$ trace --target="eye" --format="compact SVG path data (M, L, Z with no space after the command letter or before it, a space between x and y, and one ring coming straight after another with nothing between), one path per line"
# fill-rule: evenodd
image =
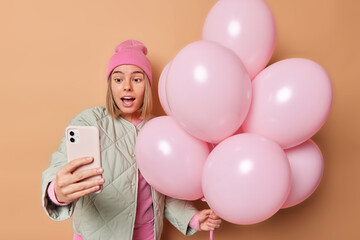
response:
M137 83L139 83L143 80L140 78L134 78L133 81Z
M120 78L114 78L114 81L117 83L119 83L123 80Z

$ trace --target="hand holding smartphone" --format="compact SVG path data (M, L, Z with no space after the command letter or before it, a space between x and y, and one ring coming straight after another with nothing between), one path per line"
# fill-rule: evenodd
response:
M84 170L91 169L101 168L102 164L101 165L100 142L99 131L97 127L93 126L70 126L66 128L66 140L67 156L69 162L76 159L87 157L92 157L93 159L92 163L81 166L74 171L73 173ZM102 177L102 175L97 175L81 180L82 181L89 181L98 179L99 181ZM96 192L97 193L101 192L102 187Z

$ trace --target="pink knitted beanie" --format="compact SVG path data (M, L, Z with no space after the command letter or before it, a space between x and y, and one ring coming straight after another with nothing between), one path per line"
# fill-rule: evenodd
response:
M118 66L123 65L133 65L137 66L143 70L146 74L149 80L150 86L152 85L152 71L150 62L146 56L147 50L146 46L142 43L138 41L134 40L128 40L119 44L115 50L115 54L111 58L109 62L107 76L108 81L110 75L114 69Z

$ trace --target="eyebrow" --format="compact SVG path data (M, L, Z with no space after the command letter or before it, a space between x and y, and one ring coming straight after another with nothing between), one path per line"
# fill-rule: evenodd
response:
M141 71L135 71L130 74L138 74L139 73L144 75L145 74ZM120 71L114 71L113 74L117 73L124 74L124 72Z

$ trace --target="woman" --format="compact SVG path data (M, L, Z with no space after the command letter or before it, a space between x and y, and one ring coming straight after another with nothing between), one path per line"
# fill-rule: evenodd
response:
M163 195L155 190L145 181L137 167L134 151L137 134L151 116L152 100L151 94L152 76L151 65L146 56L148 50L141 42L134 40L128 40L117 46L115 53L110 59L107 77L108 83L106 108L102 107L95 107L85 110L73 119L69 125L88 125L98 127L100 132L101 146L102 168L79 171L74 173L76 169L93 161L91 157L76 159L68 163L66 155L65 140L64 136L58 151L52 155L49 168L44 172L42 177L43 205L47 214L54 220L65 220L74 215L73 220L74 239L134 239L151 240L160 239L163 226L163 216L167 217L169 221L185 235L190 235L199 230L213 230L220 226L221 219L209 209L198 211L188 202L170 198ZM86 182L80 180L102 174L103 178ZM103 190L100 194L95 194L102 186Z

